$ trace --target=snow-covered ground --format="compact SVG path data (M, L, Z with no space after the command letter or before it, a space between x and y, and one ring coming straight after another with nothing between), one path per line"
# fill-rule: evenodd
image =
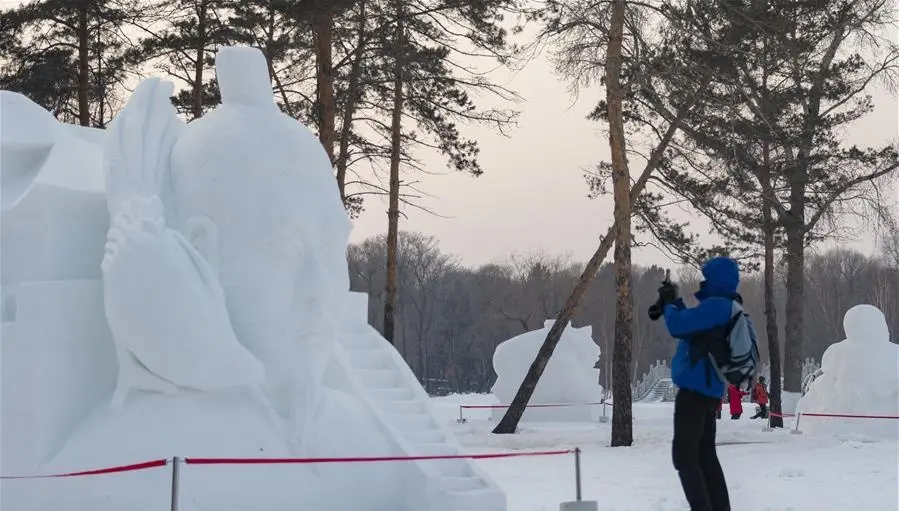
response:
M749 419L750 413L744 413L742 420L732 421L727 416L718 422L719 454L727 476L734 511L817 511L866 510L889 511L899 509L899 487L896 480L899 467L899 446L894 440L871 442L843 440L827 435L792 435L785 431L764 432L762 421ZM610 424L523 424L516 435L493 435L489 409L465 410L466 424L457 424L460 404L495 404L497 399L489 395L456 395L432 399L441 417L470 452L502 452L516 450L548 450L578 447L582 449L583 494L585 499L598 501L600 511L689 511L670 461L672 403L635 403L634 446L627 448L609 448ZM571 455L548 457L528 457L482 460L477 461L508 494L510 511L557 511L560 502L574 500L574 463ZM745 412L752 412L752 405L746 405Z
M718 422L719 454L727 476L734 511L896 511L899 507L897 472L899 468L899 445L893 440L866 442L813 433L792 435L785 431L763 432L763 422L748 419L748 412L741 421L732 421L726 417ZM431 399L442 422L452 430L469 453L488 453L582 448L583 498L598 501L600 511L689 511L670 461L670 446L672 405L668 403L635 403L635 444L628 448L609 448L610 424L568 423L523 423L516 435L493 435L489 409L465 410L466 423L458 424L459 404L496 404L496 398L490 395L457 395ZM557 511L561 502L575 499L573 455L503 458L476 461L508 495L509 511ZM16 511L24 501L16 495L23 492L58 492L66 487L107 484L110 479L129 480L141 487L154 488L152 509L168 509L170 468L82 478L4 482L0 509ZM279 484L255 467L186 467L182 476L182 508L191 511L214 511L214 507L199 507L190 499L198 471L213 471L222 482L222 497L228 496L228 484L249 485L262 489ZM91 511L71 501L60 507L43 507L40 511ZM382 470L379 463L357 467L359 471ZM295 467L282 465L278 470L287 473Z

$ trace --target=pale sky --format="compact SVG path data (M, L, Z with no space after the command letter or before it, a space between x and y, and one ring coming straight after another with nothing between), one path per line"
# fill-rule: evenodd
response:
M403 210L408 218L400 218L400 229L425 233L436 237L444 251L457 256L466 264L475 265L502 260L517 252L544 252L551 255L567 254L579 262L587 262L612 220L611 197L589 200L583 171L609 156L606 124L588 121L584 118L605 92L599 88L582 91L577 101L553 72L548 55L539 56L513 77L508 71L497 72L495 80L520 94L526 101L514 107L521 112L519 125L506 138L486 128L465 125L463 133L478 140L482 149L480 161L485 173L477 178L449 172L440 156L429 156L424 159L430 168L442 175L409 175L403 179L418 180L421 188L433 196L424 198L421 203L446 219L408 207ZM876 92L876 109L852 133L853 142L865 145L881 143L899 135L899 100L884 89ZM358 241L387 230L386 198L368 197L365 211L355 222L353 240ZM654 249L634 248L633 261L639 264L672 264L666 256ZM875 250L872 232L865 232L852 246L870 255ZM643 169L639 162L630 169L634 176ZM696 234L705 234L708 229L700 228Z

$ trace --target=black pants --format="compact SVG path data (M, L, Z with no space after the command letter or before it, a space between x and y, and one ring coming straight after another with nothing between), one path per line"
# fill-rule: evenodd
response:
M758 413L754 416L753 415L752 419L759 418L767 418L768 413L766 404L760 404Z
M729 497L725 478L717 456L715 444L716 428L716 410L719 400L684 388L678 390L675 403L674 422L674 437L672 449L672 457L691 511L730 511Z

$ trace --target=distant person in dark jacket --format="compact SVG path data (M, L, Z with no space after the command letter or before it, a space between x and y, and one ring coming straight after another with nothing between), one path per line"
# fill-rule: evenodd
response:
M708 261L702 268L703 280L695 296L699 301L698 307L688 308L678 296L677 287L666 281L660 289L656 310L661 307L669 333L679 341L672 363L672 379L679 389L675 401L672 457L691 511L731 511L726 481L715 449L716 423L716 411L720 406L725 390L724 382L720 379L708 356L691 356L691 340L705 333L715 331L728 324L734 316L734 301L742 302L737 292L740 277L737 264L731 258L717 257ZM656 316L651 309L650 317Z

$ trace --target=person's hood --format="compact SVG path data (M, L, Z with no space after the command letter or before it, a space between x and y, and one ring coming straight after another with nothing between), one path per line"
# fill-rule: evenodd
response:
M735 261L727 257L715 257L706 262L702 269L702 274L705 280L700 283L700 288L695 294L697 299L702 300L711 296L731 296L735 295L739 284L739 267Z

